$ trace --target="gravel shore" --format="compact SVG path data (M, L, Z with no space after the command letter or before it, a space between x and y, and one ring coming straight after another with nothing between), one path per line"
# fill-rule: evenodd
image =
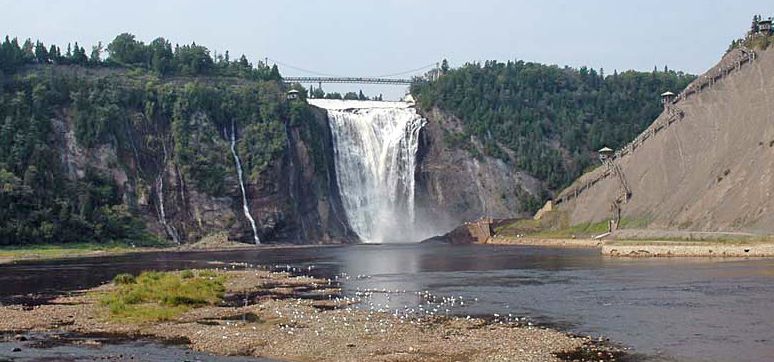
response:
M501 245L516 245L573 248L599 248L603 255L615 257L774 257L774 243L768 242L724 241L660 241L638 240L607 240L581 239L554 239L527 237L512 237L496 236L489 239L486 244Z
M602 255L624 257L774 257L774 244L770 243L735 243L709 242L640 242L635 241L626 243L618 242L606 243L602 247Z
M10 306L0 307L0 331L11 333L52 330L88 334L114 334L134 336L147 336L163 340L183 341L195 350L224 355L243 355L294 361L554 361L590 354L597 360L619 357L621 353L613 349L596 349L588 338L575 337L561 332L518 322L518 318L489 320L446 316L439 312L412 313L404 309L353 307L357 297L343 298L334 297L341 291L331 281L260 270L220 271L228 274L227 291L224 305L196 308L171 321L140 324L110 321L107 310L98 302L100 294L115 288L110 283L76 295L58 298L47 304L34 307ZM294 296L301 292L316 297L302 299Z
M524 237L498 236L494 236L487 241L486 244L503 245L543 246L554 247L566 247L589 248L601 247L603 241L590 239L558 239L546 238Z

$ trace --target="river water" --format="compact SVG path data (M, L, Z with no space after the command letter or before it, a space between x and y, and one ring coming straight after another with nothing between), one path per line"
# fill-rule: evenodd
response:
M53 262L0 265L0 303L31 303L37 297L94 286L107 281L120 272L223 266L212 262L244 262L284 268L299 268L317 276L335 278L341 281L346 294L354 295L358 290L399 291L391 294L376 294L368 302L379 305L390 303L393 307L418 306L426 302L426 293L441 297L462 297L466 304L454 307L449 313L461 315L510 314L579 334L605 337L629 347L637 354L653 360L702 361L774 361L774 259L710 259L706 258L632 259L603 257L594 249L570 249L506 246L458 246L398 244L262 249L250 251L155 253L64 260Z

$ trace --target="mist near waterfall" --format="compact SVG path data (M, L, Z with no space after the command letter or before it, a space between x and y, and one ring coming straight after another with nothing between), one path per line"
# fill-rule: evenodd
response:
M341 197L350 225L364 243L405 242L418 241L432 235L431 228L416 224L415 205L415 181L416 159L419 142L419 132L426 123L409 102L397 102L309 99L310 104L327 110L333 141L337 181Z

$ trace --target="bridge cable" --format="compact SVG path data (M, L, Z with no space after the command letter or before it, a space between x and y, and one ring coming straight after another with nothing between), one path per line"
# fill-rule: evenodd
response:
M318 72L295 66L267 57L267 59L284 67L290 68L306 73L313 74L318 76L335 77L343 77L343 76L324 73ZM437 65L437 63L433 63L417 68L401 72L382 75L365 77L360 78L382 78L398 76L407 74L414 73L421 70L428 69Z
M421 70L428 69L436 66L437 63L433 63L417 68L398 73L386 74L382 75L374 76L374 78L382 78L398 76L417 72Z
M267 59L284 67L286 67L294 69L303 72L316 75L318 76L335 77L340 77L339 75L335 75L326 73L322 73L295 66L281 62L275 59L269 58L267 56Z

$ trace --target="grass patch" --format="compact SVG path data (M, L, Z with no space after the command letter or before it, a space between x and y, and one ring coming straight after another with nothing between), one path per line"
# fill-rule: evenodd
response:
M601 234L607 232L609 227L608 220L595 223L584 223L578 224L565 228L553 230L547 230L536 233L531 236L547 238L559 238L582 237L588 237Z
M521 234L529 234L538 232L542 230L543 226L539 220L527 219L520 219L509 223L497 226L495 229L495 233L498 235L504 235L513 236Z
M134 249L130 246L125 244L106 244L84 243L69 243L67 244L39 244L15 246L6 246L0 247L0 257L17 258L53 258L84 254L97 251L116 252L128 251Z
M565 212L555 210L545 213L541 220L525 219L515 220L506 224L500 225L495 229L495 234L503 236L516 236L520 235L529 237L542 238L549 238L564 239L574 237L580 238L589 237L607 232L608 230L608 221L606 220L595 223L584 223L568 226L569 222L569 215Z
M119 274L114 278L115 288L100 297L100 303L108 309L110 319L134 322L165 321L170 320L191 309L197 307L216 304L221 301L225 290L224 284L226 279L226 275L207 270L201 271L186 270L181 272L158 272L152 271L144 272L135 278L130 278L123 274Z
M77 243L55 244L38 244L3 246L0 247L0 258L15 260L24 259L52 259L66 257L86 255L96 252L117 253L123 253L137 250L137 247L129 244L116 242L108 243ZM142 247L160 247L169 246L166 244L156 244L152 245L142 245Z
M619 229L644 229L649 225L651 221L651 217L645 217L631 218L623 217L620 222Z
M545 214L541 220L525 219L521 219L497 226L494 232L498 235L514 237L519 235L528 237L554 239L579 238L588 238L608 232L608 220L599 221L594 223L590 222L577 224L569 226L569 216L565 212L553 210ZM620 229L635 229L646 228L651 220L647 217L642 217L638 218L622 218L620 225Z

